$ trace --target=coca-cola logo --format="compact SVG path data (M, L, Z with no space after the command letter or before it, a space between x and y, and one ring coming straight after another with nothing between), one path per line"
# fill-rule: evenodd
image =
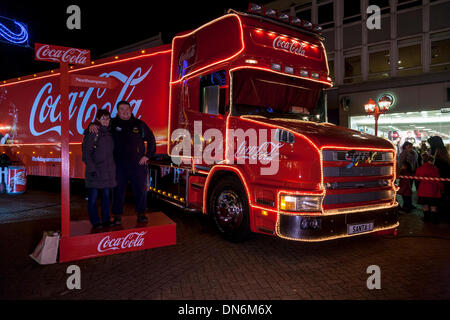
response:
M115 250L128 249L138 247L142 247L144 244L144 235L148 232L144 231L139 233L137 232L133 232L128 234L124 237L112 238L110 234L101 239L97 247L97 251L101 253L111 250Z
M305 50L306 44L295 41L283 40L283 37L279 36L274 39L273 44L273 48L278 49L280 49L296 55L305 56Z
M123 84L119 92L115 101L107 101L102 104L101 100L106 92L105 88L95 88L91 87L85 90L70 92L69 97L69 119L76 119L76 131L82 136L85 127L93 120L98 109L108 109L111 113L111 117L115 117L117 111L115 107L119 101L125 100L130 102L134 116L140 118L138 113L143 100L133 97L133 93L138 85L145 80L152 69L151 65L145 74L139 66L128 76L117 71L101 74L100 77L113 77ZM60 94L54 96L53 82L47 82L39 91L35 98L30 112L29 121L29 127L30 131L33 136L40 136L53 131L61 135L61 126L59 123L61 119L60 104ZM73 131L69 131L70 135L74 135Z
M235 154L235 159L251 159L261 161L271 161L279 155L278 150L285 144L281 143L265 142L259 146L247 146L244 141L238 148Z
M90 51L88 50L73 48L55 47L47 45L41 45L36 51L36 60L49 60L60 63L78 64L83 65L87 64L89 59Z

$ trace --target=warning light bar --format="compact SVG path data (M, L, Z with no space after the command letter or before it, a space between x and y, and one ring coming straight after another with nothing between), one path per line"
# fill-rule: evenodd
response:
M285 13L281 13L276 10L263 7L257 4L249 3L248 11L251 13L261 15L281 21L291 25L295 26L311 31L320 35L322 32L322 27L318 25L313 24L309 21L300 19L296 17L291 16Z

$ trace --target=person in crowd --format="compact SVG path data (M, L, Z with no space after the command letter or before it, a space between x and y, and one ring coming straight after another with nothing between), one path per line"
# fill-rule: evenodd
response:
M399 209L407 213L411 211L413 207L412 202L412 187L411 180L406 178L400 178L399 183L399 187L398 194L402 196L403 202L403 206ZM410 164L406 161L404 161L401 165L399 174L402 176L410 176L412 175L411 168Z
M130 181L133 190L135 202L135 207L138 223L147 223L148 219L145 214L147 207L147 187L148 165L149 159L156 153L156 141L153 133L144 122L134 117L132 113L130 104L126 101L120 101L117 105L117 116L111 120L111 130L114 142L114 158L116 165L117 186L114 190L112 212L114 216L114 225L121 225L121 219L125 198L126 189ZM98 127L94 124L89 127L89 131L95 132ZM147 142L147 150L145 150L145 142Z
M110 218L110 189L116 186L116 172L113 154L114 145L112 135L109 129L110 125L110 114L108 110L98 110L93 123L98 127L97 133L92 133L86 130L82 145L82 159L85 163L85 184L88 191L88 208L89 218L94 229L112 226ZM99 193L101 196L101 222L98 216L97 207L96 203Z
M419 184L418 189L418 203L422 205L424 217L425 222L431 221L434 223L439 223L438 210L439 203L441 196L441 189L443 188L443 184L439 181L425 180L418 180ZM433 157L424 153L423 160L423 165L417 169L415 175L423 177L431 177L439 178L439 171L433 164Z
M435 154L436 154L434 164L439 170L439 174L441 178L450 178L450 164L449 153L445 147L440 147L442 148L437 148ZM439 210L442 216L442 218L448 222L450 222L450 181L444 181L443 183L444 187L441 198L441 201L439 206Z
M405 142L402 147L402 151L399 156L399 163L408 162L411 167L412 173L416 171L418 163L418 156L416 152L414 151L413 144L409 142Z

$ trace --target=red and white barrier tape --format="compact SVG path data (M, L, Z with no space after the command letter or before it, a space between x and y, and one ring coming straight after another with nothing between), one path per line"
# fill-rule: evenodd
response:
M450 178L441 178L431 177L413 176L397 176L397 178L410 179L418 180L435 181L450 181Z

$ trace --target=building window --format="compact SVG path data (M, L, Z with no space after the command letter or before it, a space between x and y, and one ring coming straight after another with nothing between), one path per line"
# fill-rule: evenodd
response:
M343 23L345 24L361 20L360 0L346 0L344 3L344 16Z
M295 7L296 17L297 17L303 20L311 21L312 13L311 7L311 3L307 3L305 4L299 5Z
M414 7L423 5L422 4L422 0L397 0L397 9L398 11L411 8Z
M441 137L446 145L450 143L450 114L441 112L441 110L431 110L427 111L420 111L401 113L390 112L380 116L378 123L378 136L388 139L397 146L399 152L402 146L405 141L411 142L416 147L420 147L430 136L437 136ZM350 117L350 127L355 130L371 134L374 134L374 120L373 116L364 115L366 116L358 116Z
M433 41L431 43L431 66L430 71L443 71L450 70L450 39L443 39L445 40Z
M390 13L390 5L389 0L369 0L369 6L372 5L377 5L381 10L381 14L385 14Z
M321 25L323 29L329 28L333 28L334 27L334 23L333 4L332 2L326 4L318 6L318 21L319 25Z
M417 43L416 45L401 47L398 50L398 60L397 66L398 72L398 76L405 76L414 75L422 73L421 58L421 45Z
M390 56L389 55L389 50L382 51L369 53L369 80L388 78L389 76L389 72L390 68L389 63Z
M353 56L351 57L346 57L344 58L345 68L344 79L344 83L351 83L360 82L362 81L361 72L361 56Z

